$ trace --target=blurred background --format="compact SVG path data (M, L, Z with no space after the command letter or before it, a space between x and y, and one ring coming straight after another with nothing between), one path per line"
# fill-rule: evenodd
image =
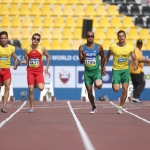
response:
M77 100L81 100L81 91L83 79L83 72L84 68L79 64L78 57L78 49L80 45L86 43L85 35L87 30L93 30L95 34L95 42L102 45L106 53L111 43L115 42L117 41L116 32L123 29L127 34L127 42L135 46L137 39L143 39L143 56L148 59L150 55L149 51L150 47L150 7L149 8L150 0L0 0L0 31L4 30L8 32L9 36L9 43L15 46L17 50L16 52L19 60L23 59L23 49L30 44L32 35L35 33L40 33L42 37L41 44L46 47L51 56L51 65L50 69L51 77L54 87L54 92L57 100L67 100L65 99ZM27 88L26 81L26 73L25 66L18 68L17 72L12 71L13 86L15 95L15 99L21 99L20 92ZM112 57L108 64L108 75L103 79L104 85L102 90L96 92L96 99L98 99L100 95L105 95L110 93L109 98L116 101L121 93L114 94L111 88L111 75ZM150 80L150 74L147 67L145 67L147 80L147 84L142 99L147 100L147 93L150 87L149 78ZM65 74L68 79L64 84L61 79L60 74ZM35 96L38 101L39 95L37 92Z

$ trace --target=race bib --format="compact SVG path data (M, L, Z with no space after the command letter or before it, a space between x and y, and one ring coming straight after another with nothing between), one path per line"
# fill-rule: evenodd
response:
M88 66L95 66L96 64L96 59L86 59L85 61L85 65Z
M118 58L118 62L122 63L120 62L126 62L127 60L127 58Z
M29 61L29 66L33 68L38 68L40 64L40 60L37 58L33 59L35 58L31 58Z
M7 62L8 58L6 57L0 57L0 60L6 60Z

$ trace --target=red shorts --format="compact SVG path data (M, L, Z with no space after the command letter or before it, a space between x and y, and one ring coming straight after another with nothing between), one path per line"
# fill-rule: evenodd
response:
M27 77L28 85L34 85L36 82L36 84L41 83L45 84L44 83L44 81L43 72L32 72L28 71L27 73Z
M11 79L11 76L10 69L6 68L1 68L0 71L0 83L1 83L8 79Z

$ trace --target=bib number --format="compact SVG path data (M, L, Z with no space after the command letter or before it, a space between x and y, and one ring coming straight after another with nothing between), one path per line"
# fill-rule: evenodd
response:
M118 62L122 63L127 61L127 58L118 58Z
M95 66L96 64L96 60L95 59L91 60L86 59L85 61L85 65L88 66Z
M32 68L38 68L40 63L39 59L30 59L29 62L29 66Z
M9 59L6 57L0 57L0 61L1 60L7 61Z

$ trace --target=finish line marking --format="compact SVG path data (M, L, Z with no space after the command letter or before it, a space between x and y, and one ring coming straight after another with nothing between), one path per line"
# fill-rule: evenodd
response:
M3 125L7 122L16 114L26 105L27 101L25 101L19 108L18 110L17 110L7 118L0 123L0 127L1 129Z
M70 101L67 101L67 103L72 114L75 121L80 134L85 148L87 150L95 150L95 149L87 135L85 131L77 117L73 110L72 105L71 107Z
M145 122L150 124L150 121L147 120L139 116L128 111L124 109L122 109L123 111L133 116L134 116L139 119ZM118 106L114 103L110 101L109 103L113 105L118 108Z

